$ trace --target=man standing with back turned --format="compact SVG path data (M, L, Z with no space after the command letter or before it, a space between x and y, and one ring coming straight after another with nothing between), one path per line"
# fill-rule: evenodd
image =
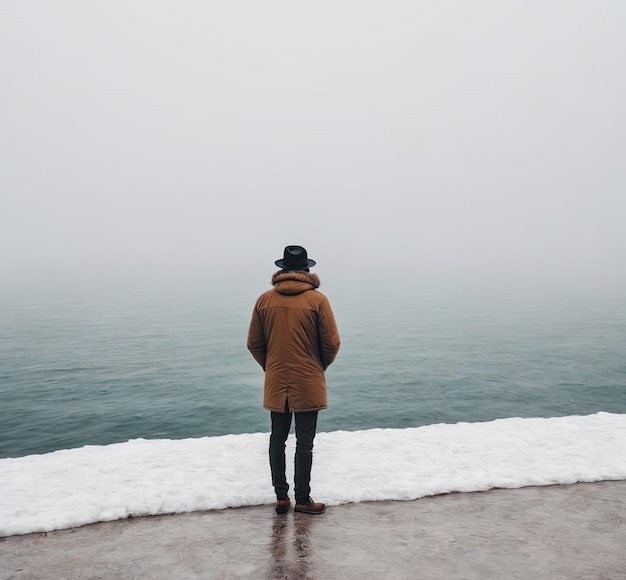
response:
M332 310L326 297L316 289L321 285L318 276L308 270L317 263L308 258L305 248L298 246L286 246L283 258L274 262L281 270L273 274L271 282L274 288L261 295L256 302L248 334L247 346L253 356L265 371L264 395L263 406L271 412L271 430L269 456L272 480L277 499L275 513L284 514L289 510L288 484L286 478L285 449L293 413L295 417L296 444L294 481L296 503L293 511L319 515L325 511L325 504L312 501L310 494L310 483L313 443L315 437L318 411L327 408L327 397L324 371L335 359L341 343Z

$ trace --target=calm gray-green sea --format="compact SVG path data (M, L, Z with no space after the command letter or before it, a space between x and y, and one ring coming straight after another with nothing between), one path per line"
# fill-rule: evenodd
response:
M54 292L41 288L36 291L3 293L0 305L0 457L14 457L88 445L104 445L139 438L183 438L269 431L269 413L261 407L263 374L246 349L247 330L255 295L220 297L208 289L169 291ZM318 431L416 427L427 424L485 421L508 417L541 417L589 414L601 411L626 414L626 299L621 297L527 293L445 291L369 292L365 286L344 292L323 289L335 312L342 340L341 352L327 373L329 408L319 416Z

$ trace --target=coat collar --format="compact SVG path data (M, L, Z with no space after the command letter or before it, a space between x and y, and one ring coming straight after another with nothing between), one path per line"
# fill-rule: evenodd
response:
M310 289L315 289L320 286L320 282L319 278L316 274L304 271L283 271L281 270L273 274L271 282L277 291L284 294L297 294Z

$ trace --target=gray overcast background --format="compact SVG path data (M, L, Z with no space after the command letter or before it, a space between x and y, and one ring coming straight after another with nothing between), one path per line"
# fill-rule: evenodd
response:
M285 244L305 244L324 282L346 280L355 288L390 279L393 286L412 280L457 283L572 285L614 289L625 286L626 208L626 4L623 0L383 2L172 1L2 0L0 7L0 269L4 285L63 280L189 280L206 277L259 283L254 290L264 289Z

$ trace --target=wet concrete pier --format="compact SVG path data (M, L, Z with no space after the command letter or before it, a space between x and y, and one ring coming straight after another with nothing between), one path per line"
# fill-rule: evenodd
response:
M483 580L487 579L528 580L626 580L626 481L620 481L443 495L409 502L372 502L329 507L323 516L299 514L275 515L270 505L177 515L140 518L90 525L75 529L0 539L0 579L30 580L49 579L289 579L366 579Z

